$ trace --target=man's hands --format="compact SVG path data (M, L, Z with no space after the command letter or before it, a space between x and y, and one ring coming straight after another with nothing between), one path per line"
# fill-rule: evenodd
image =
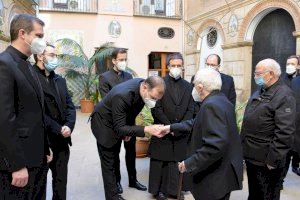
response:
M51 149L49 148L50 155L46 155L47 163L50 163L53 159L53 153Z
M71 129L67 126L63 126L61 130L61 134L64 135L62 136L66 138L71 136Z
M183 173L187 171L185 165L184 161L178 163L178 168L181 173Z
M170 125L166 126L162 125L149 125L151 126L147 126L144 128L144 132L147 133L152 134L150 135L155 136L159 138L163 137L170 132Z
M267 164L267 168L270 170L272 170L276 168L272 166Z
M26 186L28 182L29 176L27 168L23 168L19 170L12 173L12 182L11 184L16 187L24 187Z
M130 141L131 137L132 136L125 136L124 138L123 136L123 141L126 142Z

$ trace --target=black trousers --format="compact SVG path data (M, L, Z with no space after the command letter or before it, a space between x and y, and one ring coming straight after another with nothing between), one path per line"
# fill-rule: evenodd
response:
M67 182L68 168L68 164L70 155L70 151L68 146L63 147L65 148L53 148L53 159L49 164L49 168L48 166L46 172L50 169L52 173L52 183L53 195L52 199L55 200L66 200ZM47 173L46 174L47 177Z
M156 195L160 192L164 193L166 195L171 195L176 196L177 194L179 182L179 177L178 162L166 161L162 161L154 159L151 158L150 162L149 177L149 185L148 190L150 194Z
M125 142L124 140L124 147L126 151L125 156L126 165L128 174L129 182L130 183L134 183L136 180L136 137L133 137L129 140L131 141ZM122 140L120 140L117 144L116 150L119 150L116 152L114 169L115 171L116 181L119 182L121 181L120 164L120 159L119 155L121 148Z
M44 176L43 177L43 173L44 167L39 167L41 168L28 168L29 178L28 184L23 188L16 187L11 185L12 179L12 175L10 172L4 171L0 171L0 200L42 200L46 189L46 180Z
M104 186L106 200L118 200L118 196L119 196L117 191L115 165L116 157L120 155L118 154L119 150L119 146L117 144L112 147L108 148L101 145L102 144L97 143L98 151L100 158L101 163L102 175Z
M284 172L284 168L281 168L270 170L265 166L261 166L255 165L249 162L246 162L247 170L248 181L249 191L249 195L248 200L279 200L280 198L280 189L282 181L282 177Z

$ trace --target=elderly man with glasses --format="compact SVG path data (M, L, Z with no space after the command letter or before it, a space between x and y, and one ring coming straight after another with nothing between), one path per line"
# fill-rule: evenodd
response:
M249 100L245 112L241 134L244 158L246 162L249 188L249 195L248 200L280 200L280 191L287 155L292 145L293 139L293 135L295 131L296 101L290 88L280 79L281 71L279 64L274 59L266 59L259 62L255 68L254 77L256 84L261 88L253 94Z

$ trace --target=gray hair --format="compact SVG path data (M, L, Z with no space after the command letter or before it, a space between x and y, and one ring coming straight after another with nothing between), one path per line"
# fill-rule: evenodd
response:
M200 69L196 74L194 80L194 85L202 84L205 90L209 92L209 93L213 91L214 90L221 90L222 84L222 82L221 77L219 72L213 69L209 68L202 68L204 69Z
M268 70L273 71L276 76L279 77L280 77L281 73L281 69L279 64L273 59L269 58L267 59L261 60L256 66L256 67L260 66L264 67Z

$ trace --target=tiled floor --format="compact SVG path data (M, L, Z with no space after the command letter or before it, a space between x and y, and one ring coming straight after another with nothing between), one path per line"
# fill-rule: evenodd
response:
M104 200L104 192L99 159L96 146L96 142L91 132L89 123L87 125L88 115L77 112L77 121L75 130L73 134L73 145L71 148L71 153L69 165L67 200ZM146 192L138 191L134 189L128 188L127 173L124 158L124 150L122 150L120 155L121 161L122 184L124 190L123 197L128 200L143 200L152 199L152 196ZM287 176L281 198L281 200L300 200L300 177L290 172L289 172ZM148 184L148 180L149 158L137 159L136 164L137 166L138 178L140 182L146 185ZM247 200L247 180L245 176L244 185L244 190L233 192L230 199L233 200ZM48 175L47 199L50 200L52 195L50 173ZM186 194L186 200L192 200L193 198L191 194Z

